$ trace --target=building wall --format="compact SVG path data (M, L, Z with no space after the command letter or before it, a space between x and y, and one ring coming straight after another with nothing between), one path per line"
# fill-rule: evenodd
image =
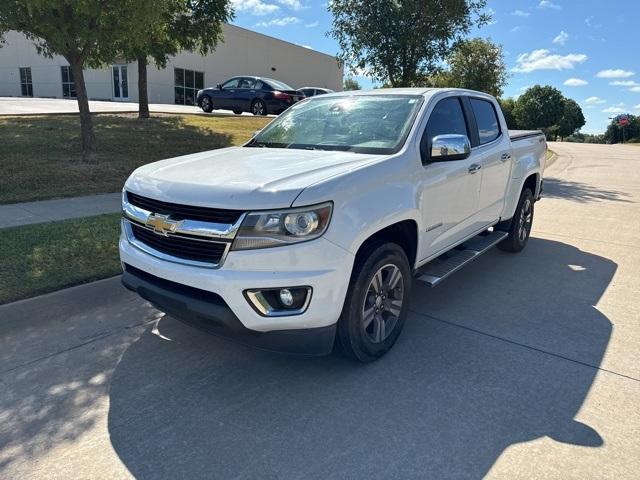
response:
M204 72L204 87L213 86L233 76L240 75L266 76L280 80L294 87L314 86L342 90L343 71L334 57L232 25L224 25L225 39L214 52L206 56L190 52L182 52L171 58L165 69L159 69L151 64L148 68L149 102L174 104L174 67ZM32 42L18 32L8 32L5 36L6 43L0 50L0 96L21 96L19 67L31 67L34 97L63 97L60 66L69 65L63 57L46 58L38 54ZM96 100L111 100L113 95L112 68L84 70L89 98ZM127 65L129 92L129 101L137 102L137 66L135 62Z

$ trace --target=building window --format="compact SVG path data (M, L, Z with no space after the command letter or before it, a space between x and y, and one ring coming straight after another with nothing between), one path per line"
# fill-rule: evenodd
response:
M195 105L196 101L197 91L204 88L204 73L180 68L174 68L175 102L177 104L190 105Z
M29 67L23 67L19 69L21 88L21 95L31 97L33 96L33 90L31 68Z
M72 71L70 66L61 66L62 85L63 97L66 98L76 98L76 88L74 79Z

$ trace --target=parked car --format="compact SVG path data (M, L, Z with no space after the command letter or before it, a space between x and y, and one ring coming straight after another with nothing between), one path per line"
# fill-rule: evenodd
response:
M498 102L487 94L461 89L382 89L366 92L347 92L318 96L292 106L244 145L189 155L141 166L126 182L123 194L123 234L119 243L124 285L167 313L210 332L233 337L265 349L312 355L329 353L335 345L352 358L367 362L380 357L392 347L404 326L413 281L433 286L495 245L508 252L519 252L526 246L531 231L535 202L540 196L547 144L541 131L509 132Z
M197 105L205 112L210 112L215 109L231 110L235 113L250 112L256 115L279 114L298 101L304 99L304 95L300 93L285 83L269 78L249 76L238 76L230 79L222 84L218 84L215 88L208 88L197 92Z
M325 88L313 87L304 87L297 90L306 97L310 97L320 95L331 93L334 93L334 91L330 89Z

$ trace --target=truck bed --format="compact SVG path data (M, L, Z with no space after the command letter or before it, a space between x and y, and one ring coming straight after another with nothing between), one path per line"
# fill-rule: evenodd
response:
M520 140L526 138L535 137L540 135L544 135L541 130L508 130L511 141L515 141Z

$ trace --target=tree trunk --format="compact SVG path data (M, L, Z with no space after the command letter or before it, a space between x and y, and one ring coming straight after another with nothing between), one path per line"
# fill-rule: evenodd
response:
M140 56L137 58L138 68L138 85L139 107L139 119L146 119L150 117L148 100L147 75L147 56Z
M76 58L67 58L70 64L75 84L76 94L80 117L81 135L82 161L85 163L97 163L96 147L96 143L91 113L90 113L86 88L83 71L83 61Z

